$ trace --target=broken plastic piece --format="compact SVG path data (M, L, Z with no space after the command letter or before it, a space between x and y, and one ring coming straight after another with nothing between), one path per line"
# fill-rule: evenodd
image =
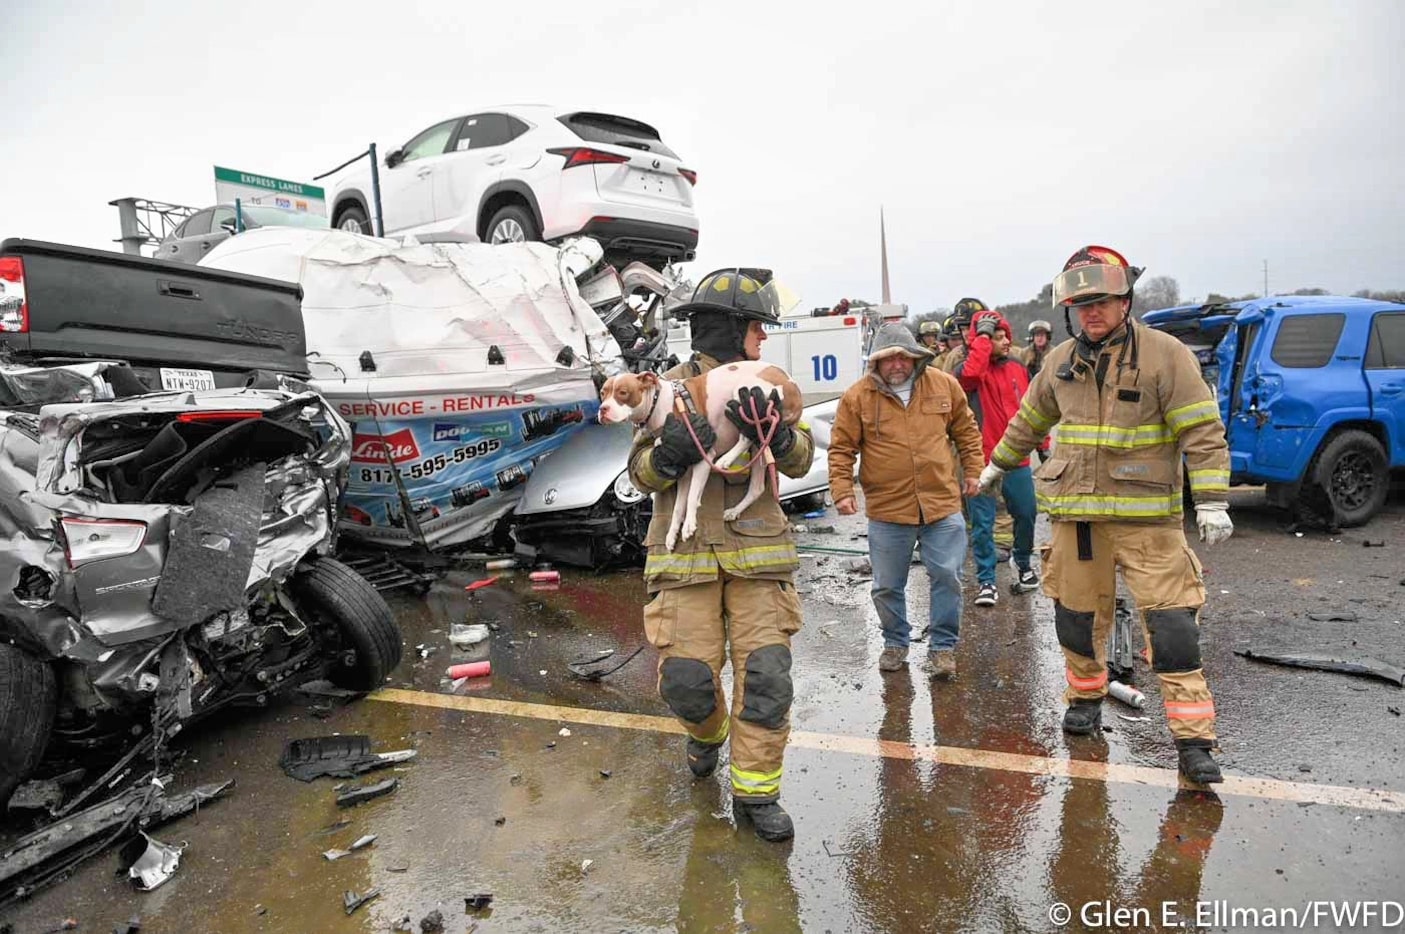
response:
M374 888L361 895L359 895L353 891L348 891L344 893L344 907L346 915L350 916L361 907L381 894L379 889Z
M568 669L575 677L590 681L599 681L604 677L621 669L643 651L642 645L618 662L609 661L615 654L614 650L602 650L594 655L576 659L566 665Z
M486 908L492 903L494 896L490 893L478 893L465 897L465 911L480 911Z
M393 793L398 787L399 781L396 777L375 784L353 788L338 795L336 801L337 807L351 807Z
M121 850L122 861L128 864L128 876L140 891L151 891L168 881L178 868L181 855L187 844L176 846L161 843L142 832Z
M451 666L446 670L446 676L451 679L456 680L464 678L476 678L491 675L491 661L485 660L472 662L464 663Z
M1324 655L1300 654L1276 654L1250 650L1235 650L1235 654L1252 660L1292 667L1334 672L1377 678L1405 688L1405 670L1374 658L1350 659L1340 659Z
M464 587L465 591L472 592L493 584L499 579L496 575L482 580L475 581Z
M802 514L802 518L808 519L819 518L825 516L827 510L822 509L816 510Z
M369 736L350 735L315 737L292 740L286 745L279 762L286 774L301 781L310 782L318 777L327 776L350 778L377 769L411 760L418 755L414 749L379 754L372 752Z
M445 923L442 912L436 909L420 921L420 928L421 934L442 934L445 930Z

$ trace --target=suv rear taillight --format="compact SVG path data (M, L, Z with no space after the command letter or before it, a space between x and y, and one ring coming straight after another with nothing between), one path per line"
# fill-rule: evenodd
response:
M146 536L147 524L137 521L84 519L80 518L61 518L65 550L70 568L76 569L84 564L103 559L130 555L142 547Z
M683 168L678 169L679 174L687 180L692 186L696 186L697 183L698 173L694 170Z
M17 256L0 257L0 333L27 333L29 329L29 320L24 281L24 267L22 258Z
M228 422L262 418L262 411L222 410L211 410L209 411L197 411L182 413L177 416L177 422L184 423Z
M564 157L566 161L563 166L563 170L582 165L620 163L626 163L630 160L628 156L621 155L583 147L569 147L565 148L550 148L547 152Z

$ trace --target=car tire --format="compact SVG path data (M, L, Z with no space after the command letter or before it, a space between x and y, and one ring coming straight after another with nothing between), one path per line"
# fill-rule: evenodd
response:
M1384 505L1389 492L1389 470L1387 456L1380 443L1373 435L1361 430L1345 430L1329 438L1318 453L1309 476L1327 495L1335 514L1336 523L1342 527L1352 527L1366 524Z
M41 660L14 645L0 644L0 809L7 803L13 791L31 774L41 761L50 737L57 701L57 686L53 669Z
M531 212L521 205L509 204L496 211L486 227L485 243L494 244L513 242L541 241L541 233Z
M365 211L358 205L352 204L339 211L333 224L335 228L365 235L373 235L373 230Z
M290 587L301 608L313 616L313 622L333 629L340 649L350 649L355 657L349 664L339 659L332 667L328 677L338 686L355 691L369 691L378 688L402 660L402 634L386 602L373 586L349 567L331 558L318 558L290 581Z

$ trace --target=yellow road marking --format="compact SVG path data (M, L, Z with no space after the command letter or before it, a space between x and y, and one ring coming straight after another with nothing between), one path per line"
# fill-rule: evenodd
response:
M951 746L910 744L834 734L792 731L789 744L801 748L875 757L931 761L939 764L1054 777L1169 788L1199 788L1183 780L1176 771L1139 766L1045 757ZM450 710L682 735L684 731L672 718L398 689L384 689L367 696L371 700ZM1212 789L1219 794L1405 814L1405 793L1376 789L1326 785L1227 775L1224 782Z

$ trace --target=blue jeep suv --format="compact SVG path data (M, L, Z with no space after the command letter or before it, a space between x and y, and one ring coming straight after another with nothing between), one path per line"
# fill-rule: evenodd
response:
M1405 305L1364 299L1329 296L1283 296L1221 304L1172 308L1145 313L1143 323L1178 337L1197 354L1208 382L1213 386L1228 433L1232 484L1265 484L1270 503L1328 513L1332 525L1355 526L1366 523L1386 503L1392 470L1405 468Z

